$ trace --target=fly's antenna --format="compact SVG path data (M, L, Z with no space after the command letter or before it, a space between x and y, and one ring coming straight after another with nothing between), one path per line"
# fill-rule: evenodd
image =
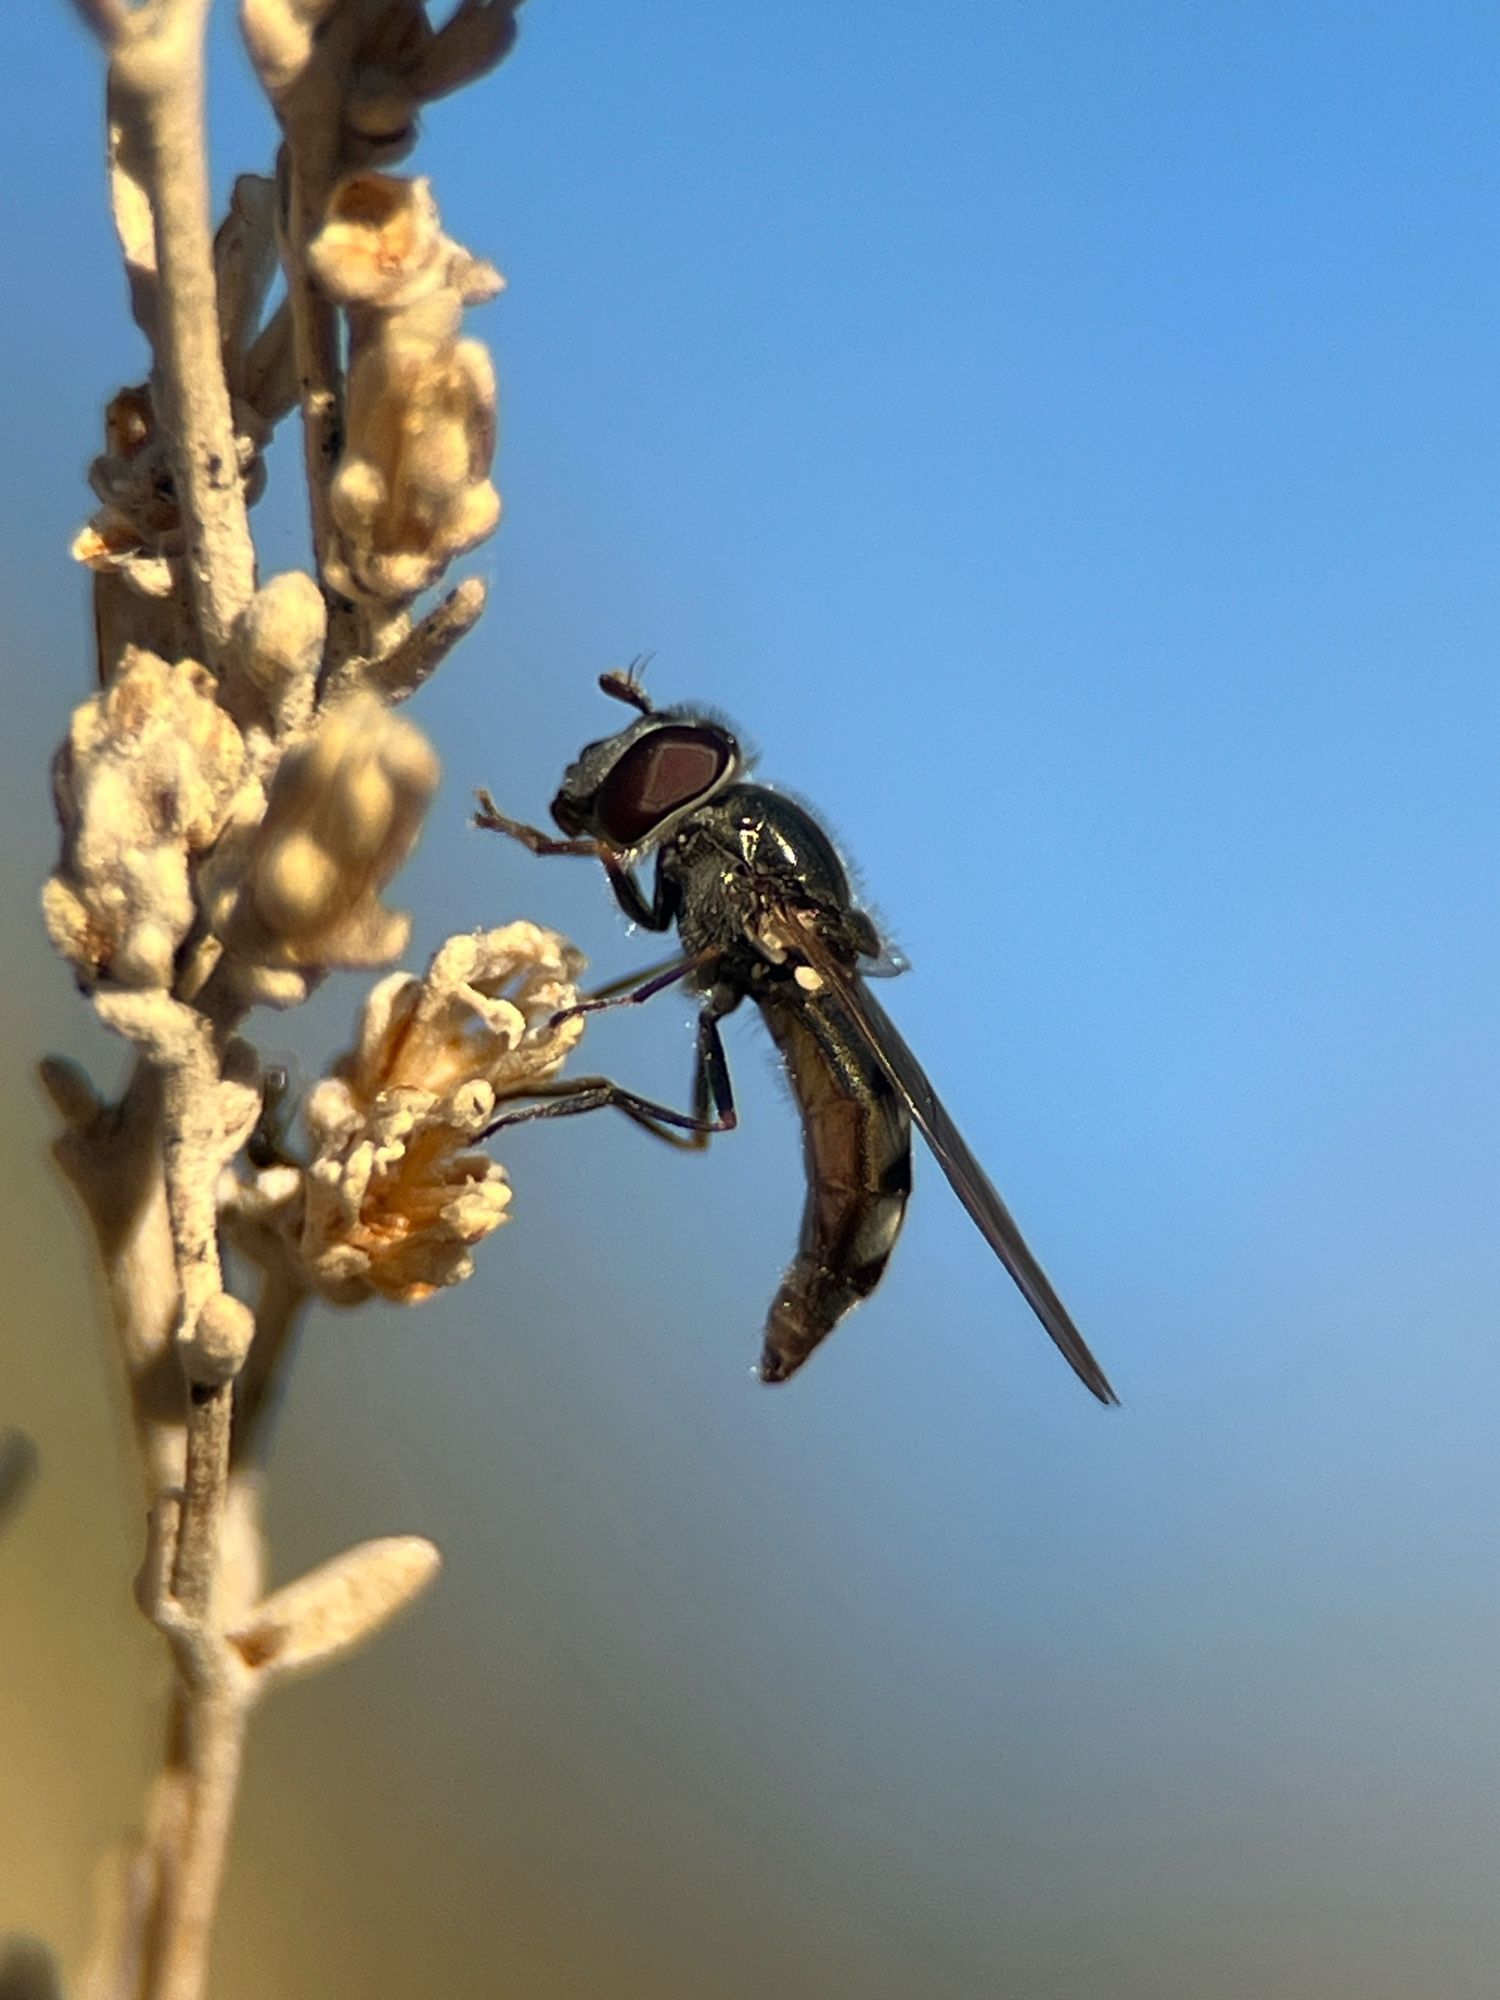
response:
M612 669L599 676L599 686L606 695L630 705L643 715L650 715L656 712L641 683L646 668L654 655L648 652L637 655L623 671Z

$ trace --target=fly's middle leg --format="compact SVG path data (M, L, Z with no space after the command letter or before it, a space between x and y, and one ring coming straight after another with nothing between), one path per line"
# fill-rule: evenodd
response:
M617 1007L640 1005L690 976L709 961L710 952L675 957L640 974L631 975L600 988L583 1000L556 1013L549 1024L554 1026L570 1018L607 1011Z
M528 1094L539 1101L502 1112L478 1135L482 1140L522 1123L580 1115L604 1108L616 1108L653 1136L684 1150L701 1151L714 1134L733 1130L739 1121L716 1011L706 1006L699 1017L693 1084L693 1110L685 1113L661 1104L604 1077L580 1077L537 1087Z

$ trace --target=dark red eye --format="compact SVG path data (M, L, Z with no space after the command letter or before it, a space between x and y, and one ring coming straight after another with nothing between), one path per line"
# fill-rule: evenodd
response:
M597 822L605 838L621 847L631 847L651 833L664 819L709 791L726 770L731 758L731 746L719 734L689 726L662 726L625 751L599 789L596 807Z

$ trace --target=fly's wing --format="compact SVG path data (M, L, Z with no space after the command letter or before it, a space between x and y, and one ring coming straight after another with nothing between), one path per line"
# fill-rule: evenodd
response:
M900 1093L965 1209L1012 1277L1050 1337L1084 1385L1104 1404L1115 1405L1119 1400L1046 1275L1025 1242L1013 1217L941 1102L913 1052L858 975L843 965L822 935L813 912L787 907L780 916L813 971L832 988L862 1031L880 1065Z

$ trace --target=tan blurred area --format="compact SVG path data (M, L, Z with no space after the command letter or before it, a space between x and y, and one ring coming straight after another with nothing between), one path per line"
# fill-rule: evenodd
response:
M653 1571L648 1525L631 1520L630 1480L655 1457L663 1407L626 1412L620 1499L612 1491L613 1412L565 1369L558 1411L496 1405L461 1381L467 1350L450 1319L393 1311L317 1316L299 1359L273 1458L269 1511L274 1575L281 1580L368 1534L407 1529L433 1533L449 1559L439 1590L356 1660L275 1695L254 1721L211 1988L223 2000L327 2000L432 1991L457 1996L842 1994L884 1992L884 1962L921 1963L923 1944L864 1894L804 1877L806 1829L784 1839L777 1807L757 1795L761 1747L783 1737L762 1675L732 1666L742 1617L781 1647L732 1571L707 1584L708 1619ZM3 1104L11 1167L4 1216L7 1286L0 1354L0 1422L23 1429L39 1455L35 1477L0 1539L0 1932L42 1937L77 1975L110 1879L108 1861L137 1814L159 1740L168 1682L164 1651L130 1600L143 1532L133 1462L124 1444L87 1231L48 1155L49 1115L30 1074L36 1053L60 1044L108 1084L122 1061L45 952L28 882L12 880L6 900ZM495 1297L482 1276L463 1305L492 1349ZM549 1309L541 1299L513 1312L524 1322Z
M92 1047L101 1080L120 1059L90 1028L81 1002L67 1018L67 980L47 961L25 883L7 884L5 961L29 976L8 981L0 1030L5 1056L1 1088L10 1167L2 1222L7 1288L0 1337L0 1426L18 1425L36 1448L36 1472L0 1534L0 1932L39 1936L79 1969L112 1874L108 1862L137 1813L160 1737L168 1682L165 1653L130 1601L143 1538L135 1469L122 1429L87 1228L48 1158L49 1114L29 1076L30 1060L51 1042ZM467 1818L485 1790L462 1726L461 1666L444 1656L440 1620L388 1634L386 1646L325 1683L296 1687L262 1714L254 1730L212 1990L230 2000L426 1991L466 1994L575 1992L564 1951L549 1968L508 1935L504 1907L518 1898L530 1912L522 1931L541 1922L543 1891L520 1872L507 1884L500 1811L486 1828ZM299 1563L331 1552L328 1487L346 1479L356 1433L282 1453L272 1516ZM359 1496L334 1531L356 1539ZM546 1911L545 1929L566 1924L567 1911Z

